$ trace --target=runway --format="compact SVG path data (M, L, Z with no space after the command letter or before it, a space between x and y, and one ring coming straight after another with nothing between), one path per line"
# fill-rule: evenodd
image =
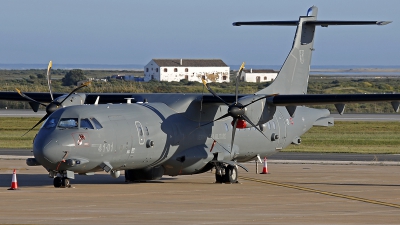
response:
M47 172L41 167L27 167L22 160L0 160L0 216L0 223L25 224L226 224L398 224L399 218L400 192L399 166L347 165L293 164L272 164L268 167L270 174L265 175L255 174L255 164L245 164L251 170L247 173L242 170L239 171L241 178L239 184L214 184L214 175L210 173L189 176L165 177L159 181L126 184L123 177L114 180L109 174L102 173L92 176L78 176L72 182L74 188L57 189L52 186L52 179L47 177ZM12 168L17 168L18 191L7 191L11 183Z

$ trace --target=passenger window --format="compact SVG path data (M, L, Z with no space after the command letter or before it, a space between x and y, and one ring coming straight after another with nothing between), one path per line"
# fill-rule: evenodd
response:
M94 129L93 125L91 123L88 118L83 118L85 119L81 119L80 122L80 128L87 129Z
M78 128L78 119L76 118L62 118L59 123L58 126L60 128Z
M102 129L103 128L101 124L100 124L96 118L90 118L94 125L95 125L96 129Z
M229 127L227 123L225 123L225 130L228 131L229 131Z
M149 135L149 131L147 126L145 126L146 134L148 137Z
M271 125L268 121L267 125L269 130L271 130Z
M276 128L276 125L274 121L272 121L272 127L275 131Z

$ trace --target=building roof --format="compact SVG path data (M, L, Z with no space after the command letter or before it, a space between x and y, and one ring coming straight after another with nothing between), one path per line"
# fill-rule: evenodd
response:
M221 59L153 59L153 60L158 66L163 67L228 67ZM182 60L182 65L180 65L181 60Z
M252 73L276 73L279 71L275 71L271 69L251 69L253 70L249 69L244 69L246 70L242 70L246 73L251 73L252 70Z

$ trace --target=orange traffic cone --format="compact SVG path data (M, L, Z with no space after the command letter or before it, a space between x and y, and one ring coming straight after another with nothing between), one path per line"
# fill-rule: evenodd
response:
M263 170L261 174L269 174L267 166L267 159L265 156L263 166Z
M18 190L18 187L16 174L16 170L14 169L13 171L12 180L11 187L7 190Z

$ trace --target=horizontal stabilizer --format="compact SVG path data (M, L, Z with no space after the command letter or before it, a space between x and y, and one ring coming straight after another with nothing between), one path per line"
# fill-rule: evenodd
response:
M393 21L345 21L323 20L315 20L313 21L307 21L303 22L303 24L308 25L312 25L325 27L335 25L386 25L392 22ZM235 22L234 21L233 26L258 25L269 26L297 26L299 22L300 21L251 21L249 22Z
M383 102L387 101L389 102L396 101L400 101L400 94L309 94L303 95L278 95L267 98L267 101L272 104L279 106L298 105L315 105L328 104L351 103L374 102Z

